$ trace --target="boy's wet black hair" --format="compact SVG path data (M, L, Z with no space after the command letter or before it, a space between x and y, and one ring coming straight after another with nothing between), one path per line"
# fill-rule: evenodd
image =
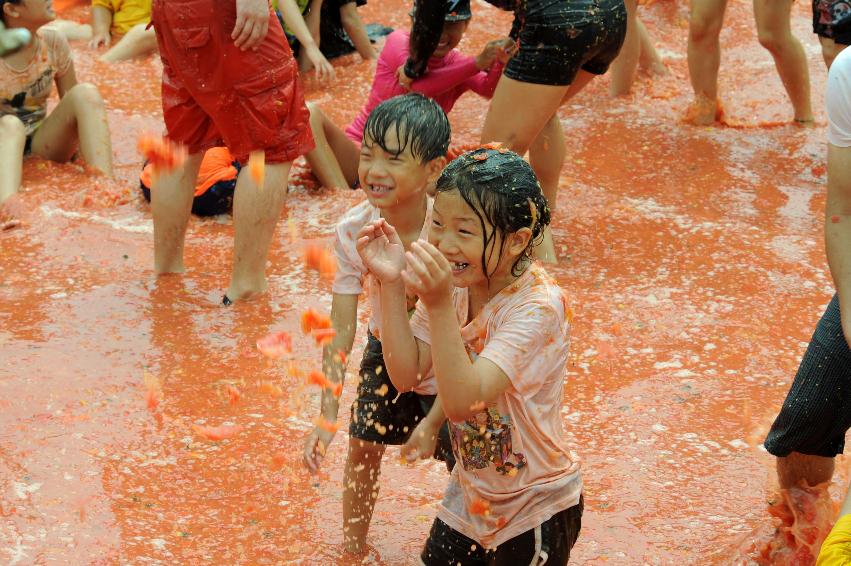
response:
M450 139L450 124L444 111L435 101L418 93L409 93L391 98L376 106L369 115L364 127L364 142L369 139L388 153L399 155L409 147L413 157L423 164L445 155L448 151ZM399 142L399 147L388 148L386 141L386 134L393 127Z
M5 23L5 17L4 10L5 4L16 4L14 5L20 4L22 0L0 0L0 22Z
M550 222L550 210L537 178L530 165L519 155L506 149L488 146L464 153L454 160L444 169L437 182L436 189L437 193L456 190L479 218L482 228L484 244L482 255L482 266L486 277L490 277L486 267L495 250L497 231L502 236L497 258L503 253L506 236L523 228L529 228L532 233L529 243L512 265L512 275L519 276L531 260L533 247L542 240L545 228ZM488 234L485 221L495 228Z

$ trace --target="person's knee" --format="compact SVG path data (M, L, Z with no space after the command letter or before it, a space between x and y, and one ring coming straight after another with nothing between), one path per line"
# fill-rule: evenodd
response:
M26 130L22 121L14 115L5 115L0 118L0 140L7 141L19 141L26 138Z
M791 37L788 33L777 32L776 30L763 28L758 30L758 40L761 46L770 52L773 53L780 51L784 45L788 43Z
M324 116L324 115L319 105L312 101L308 101L305 103L309 113L310 121L313 125L313 122L320 123Z
M78 109L84 108L88 110L95 109L103 110L105 107L103 99L99 91L96 86L90 83L79 83L70 89L67 94L76 105Z
M693 17L689 23L689 42L696 44L713 43L718 41L722 26L722 20L714 18Z

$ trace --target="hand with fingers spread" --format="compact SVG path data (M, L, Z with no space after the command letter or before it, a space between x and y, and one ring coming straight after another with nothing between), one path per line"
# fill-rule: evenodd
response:
M357 250L367 269L384 284L391 283L399 281L405 268L405 250L400 238L394 228L382 218L365 226L357 235Z
M257 48L265 38L268 31L270 16L270 9L268 0L236 0L236 22L231 37L237 47L244 51Z
M411 246L411 251L407 252L406 256L408 268L401 274L406 287L419 296L427 308L441 306L451 301L453 286L452 269L450 263L436 247L427 241L416 241Z

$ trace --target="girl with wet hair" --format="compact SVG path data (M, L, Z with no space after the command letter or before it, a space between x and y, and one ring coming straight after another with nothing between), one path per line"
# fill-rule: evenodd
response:
M447 418L456 466L420 558L425 565L474 564L566 564L580 529L583 503L579 460L567 446L560 415L569 342L570 311L560 288L530 256L535 241L542 238L551 215L533 170L517 153L487 146L461 155L444 170L438 181L428 242L414 242L406 253L394 227L383 219L365 226L358 238L359 256L379 280L385 363L393 381L401 389L433 373L439 397L401 451L409 461L433 455L439 429ZM420 299L410 321L405 308L406 289Z
M481 135L482 143L494 141L505 143L509 149L523 155L528 151L530 160L551 208L555 210L560 175L565 156L564 136L558 112L559 107L580 91L595 77L605 73L621 49L627 31L627 11L623 0L486 0L491 4L505 10L513 10L515 17L510 36L520 43L517 51L507 64L494 92ZM397 76L403 85L420 76L437 44L440 22L437 7L448 2L439 0L416 0L416 15L411 35L411 44L407 63L398 69ZM547 229L541 245L536 250L536 255L544 261L555 262L556 257L551 235Z

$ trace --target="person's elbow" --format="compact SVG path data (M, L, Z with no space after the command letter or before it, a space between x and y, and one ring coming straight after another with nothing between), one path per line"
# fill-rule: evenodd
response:
M340 8L340 19L343 26L347 28L350 26L361 26L361 21L357 11L355 3L350 3Z

